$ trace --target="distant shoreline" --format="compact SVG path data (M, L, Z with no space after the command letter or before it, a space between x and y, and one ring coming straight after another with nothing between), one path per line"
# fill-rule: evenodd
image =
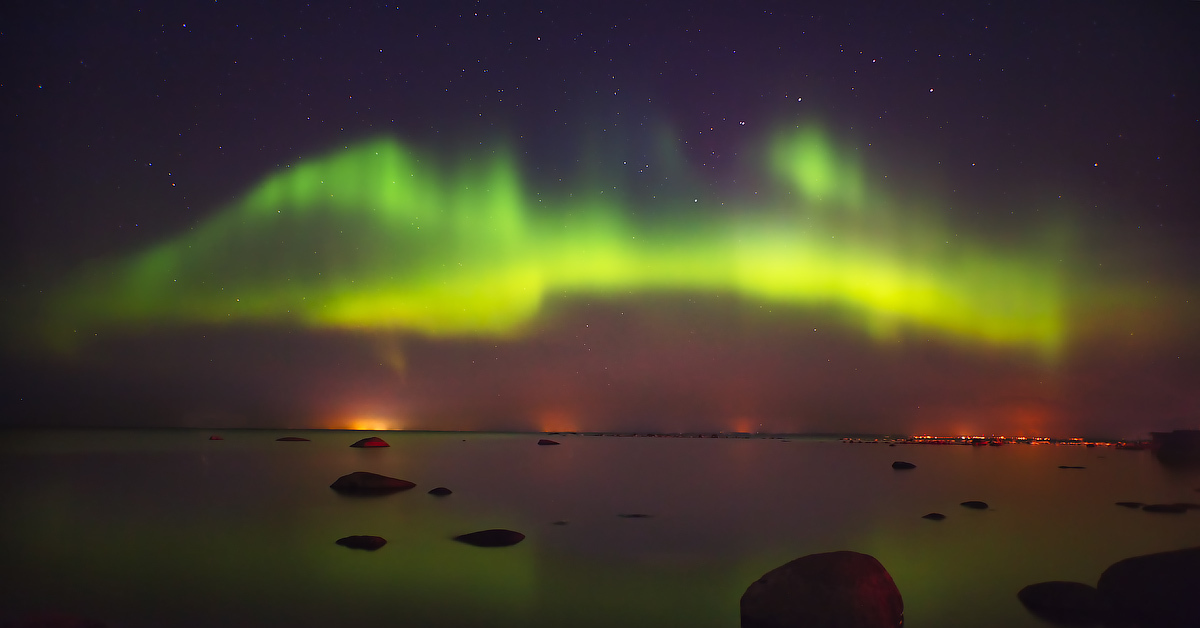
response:
M473 430L377 429L282 427L196 427L192 426L170 427L119 426L26 426L0 426L0 432L75 430L73 431L195 431L208 433L229 432L276 432L299 431L359 433L418 434L472 434L648 438L677 438L835 441L854 444L987 446L1044 444L1090 446L1114 446L1125 449L1141 449L1150 447L1151 438L1139 439L1093 438L1079 437L1038 437L983 435L941 435L919 434L915 435L812 432L780 433L725 431L660 432L652 431L599 431Z

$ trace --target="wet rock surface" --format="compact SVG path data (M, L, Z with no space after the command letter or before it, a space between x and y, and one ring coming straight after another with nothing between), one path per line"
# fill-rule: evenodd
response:
M1096 588L1084 583L1064 581L1051 581L1033 584L1025 587L1018 592L1018 598L1029 611L1038 617L1057 624L1076 625L1087 625L1099 622L1109 615L1109 609Z
M747 588L740 601L742 628L838 627L843 628L897 628L903 624L903 602L900 593L886 569L873 556L849 551L805 555L766 573Z
M340 477L329 487L338 492L345 494L371 495L386 494L407 490L416 487L415 483L405 480L368 472L358 471Z
M1097 588L1101 596L1112 609L1117 621L1139 625L1167 628L1200 627L1200 606L1195 602L1200 591L1200 547L1127 558L1111 565L1100 576Z

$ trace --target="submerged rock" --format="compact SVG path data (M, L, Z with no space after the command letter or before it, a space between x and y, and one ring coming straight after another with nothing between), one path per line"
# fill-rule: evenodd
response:
M430 490L427 494L438 496L446 496L451 495L453 491L445 487L437 487Z
M285 437L277 438L276 441L281 442L310 442L310 439L302 437L289 436Z
M1057 468L1062 469L1084 469L1087 467L1083 466L1061 465Z
M937 521L943 520L947 517L943 514L938 512L931 512L922 516L922 518Z
M515 531L504 529L489 529L461 535L454 537L454 540L479 547L501 547L514 545L524 540L525 535Z
M540 439L537 444L542 446L555 445L559 445L560 443L556 441L548 439Z
M1132 509L1139 509L1145 505L1141 502L1135 502L1124 501L1120 502L1116 502L1116 505Z
M1181 514L1187 512L1188 508L1186 504L1150 504L1142 506L1143 512L1166 513Z
M329 487L340 493L353 494L387 494L410 489L416 486L415 483L405 480L368 472L359 471L340 477Z
M1200 605L1196 604L1196 594L1200 589L1200 547L1132 557L1109 566L1100 577L1097 587L1100 594L1112 608L1118 620L1137 625L1161 628L1179 628L1200 626Z
M382 439L377 437L370 437L359 440L351 445L351 447L362 448L389 447L390 445Z
M804 556L769 571L747 588L740 601L741 628L839 627L844 628L897 628L903 624L903 601L900 593L886 569L873 556L849 551L841 551Z
M891 465L893 469L898 470L904 470L915 469L916 465L910 462L904 461L894 461Z
M337 544L354 549L374 550L378 549L387 543L385 539L379 536L363 535L357 535L341 538L336 541Z
M1090 625L1102 621L1109 613L1108 607L1095 587L1083 583L1063 581L1051 581L1038 583L1024 587L1017 595L1022 604L1032 613L1040 618L1054 623L1072 625Z
M986 509L990 507L986 502L975 500L968 500L970 501L965 501L960 504L965 507L973 509Z
M209 437L210 442L211 441L220 441L225 439L221 436L217 435L213 435Z
M617 516L621 518L634 519L649 518L653 516L645 513L619 513Z

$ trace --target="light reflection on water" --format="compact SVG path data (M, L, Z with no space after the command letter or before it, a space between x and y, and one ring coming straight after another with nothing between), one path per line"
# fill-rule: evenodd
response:
M182 430L9 431L0 442L3 568L19 581L0 590L0 621L34 610L54 609L102 619L112 626L575 626L736 627L741 592L763 572L804 554L843 549L872 553L889 569L905 599L907 627L1046 625L1027 614L1014 597L1022 586L1047 579L1094 582L1107 565L1131 555L1200 545L1199 513L1158 515L1116 507L1114 501L1199 502L1200 472L1168 472L1147 452L1051 445L962 446L850 444L830 440L676 439L555 436L563 445L539 448L535 434L222 431L225 441L207 441L209 432ZM340 496L327 487L336 477L359 469L417 482L409 492L370 498ZM448 540L458 534L497 526L520 530L528 539L515 547L482 550ZM389 544L375 553L339 548L332 541L355 533L387 537ZM387 449L353 449L347 445L372 434L392 443ZM972 498L989 502L989 511L971 511L957 505ZM918 464L914 471L894 472L889 465L898 458ZM455 492L444 499L424 493L437 485ZM275 442L283 434L308 436L312 442ZM932 510L949 515L939 523L919 518ZM650 513L650 518L619 518L620 513Z

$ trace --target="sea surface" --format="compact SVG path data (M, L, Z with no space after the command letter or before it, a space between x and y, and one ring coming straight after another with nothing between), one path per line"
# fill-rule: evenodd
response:
M232 430L113 430L10 430L0 434L0 620L53 609L101 620L111 627L576 627L737 628L739 599L749 584L774 567L811 553L849 549L874 555L888 569L903 595L907 628L1046 626L1022 607L1015 596L1022 586L1050 579L1095 582L1108 564L1135 555L1200 545L1200 509L1181 514L1150 513L1114 505L1118 502L1200 502L1200 471L1165 468L1150 452L1051 444L987 447L854 443L812 438L668 438L556 435L559 446L537 446L538 434ZM413 481L418 488L384 497L346 497L328 488L337 477L355 471L370 471ZM524 542L508 548L478 548L452 541L457 534L502 527L525 533ZM388 545L374 552L337 546L335 539L358 534L385 536ZM359 450L348 445L366 436L382 436L391 447ZM964 500L986 500L988 510L964 509ZM891 469L895 459L917 464L910 472ZM448 486L454 494L438 498L425 491ZM280 436L303 436L311 442L276 442ZM947 515L941 522L921 518L934 511Z

